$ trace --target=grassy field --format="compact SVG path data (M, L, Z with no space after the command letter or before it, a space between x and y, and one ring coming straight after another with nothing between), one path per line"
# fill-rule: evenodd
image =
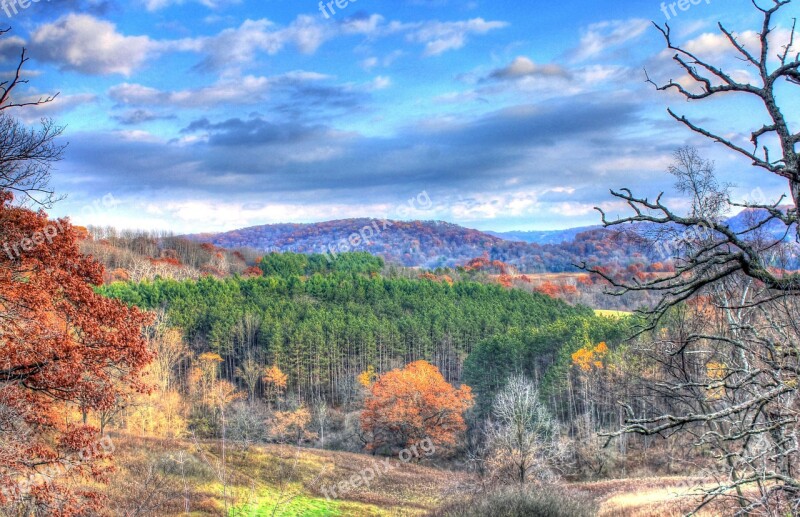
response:
M466 475L419 465L365 455L307 449L279 445L255 446L246 450L228 449L224 476L221 467L221 451L218 442L146 439L115 435L117 473L112 476L109 491L112 509L141 505L144 500L161 505L156 515L167 517L188 514L194 516L216 515L247 516L407 516L424 515L441 505L446 489L467 479ZM368 485L352 489L336 498L326 499L325 488L330 496L338 483L371 468L379 473ZM227 487L223 487L222 479L228 479Z
M677 477L659 477L655 478L611 480L587 483L575 483L573 487L589 494L601 502L598 517L677 517L687 515L697 507L697 500L692 491L702 484L702 480ZM722 515L725 509L718 506L711 506L694 514L698 517L710 517Z
M634 314L631 312L612 310L595 310L595 314L598 316L613 318L622 318L630 316Z
M464 497L455 495L454 488L471 481L469 475L390 459L391 469L384 473L384 467L376 468L376 461L383 465L384 459L367 455L307 449L278 445L252 447L247 450L228 449L225 474L221 468L219 443L206 441L145 439L121 435L114 437L117 470L111 477L108 491L110 506L118 514L156 515L165 517L187 515L198 517L223 515L247 517L386 516L424 516L445 504ZM570 489L589 495L600 503L600 517L639 517L683 515L693 508L693 500L678 496L696 484L681 478L647 478L570 484ZM382 472L368 485L353 489L335 499L326 498L324 491L370 467ZM720 515L710 509L699 516ZM220 479L229 479L226 487Z

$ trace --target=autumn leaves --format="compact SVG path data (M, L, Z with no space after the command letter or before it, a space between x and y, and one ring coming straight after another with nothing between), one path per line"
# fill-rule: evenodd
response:
M465 430L464 412L472 406L473 398L470 387L465 385L457 389L447 382L436 367L425 361L416 361L399 370L393 370L381 376L369 386L369 395L365 402L365 408L361 415L361 426L371 437L369 448L377 450L402 448L429 438L440 447L456 445L458 435Z

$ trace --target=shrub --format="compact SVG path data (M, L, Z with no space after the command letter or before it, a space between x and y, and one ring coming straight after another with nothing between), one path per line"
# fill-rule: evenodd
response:
M490 515L494 517L591 517L596 516L599 508L597 501L583 494L566 491L562 486L530 485L523 488L504 488L489 492L479 493L472 497L446 506L432 514L433 517L482 517Z

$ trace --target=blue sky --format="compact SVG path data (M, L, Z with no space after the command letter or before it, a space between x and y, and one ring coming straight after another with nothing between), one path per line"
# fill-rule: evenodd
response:
M608 189L626 186L650 196L671 188L665 172L675 147L690 144L702 149L741 198L775 199L786 190L783 182L751 167L747 161L695 136L666 115L668 105L735 139L767 122L757 105L735 97L690 104L673 94L657 92L644 82L644 67L660 81L681 78L651 21L666 22L660 2L642 0L543 2L420 0L359 0L325 15L314 1L243 0L53 0L10 9L13 32L0 39L0 72L9 73L22 44L30 54L26 97L60 91L56 103L16 113L32 124L45 115L66 126L67 153L54 172L54 187L69 198L54 206L53 215L70 215L78 223L194 232L227 230L260 224L365 217L440 219L484 230L556 229L597 223L596 204L614 213L623 211L608 195ZM748 42L761 20L748 0L704 0L669 20L679 41L742 76L753 73L728 53L715 26L719 20ZM400 208L424 191L433 203L409 210ZM776 39L787 32L790 11L777 22ZM798 122L798 100L786 99L792 121Z

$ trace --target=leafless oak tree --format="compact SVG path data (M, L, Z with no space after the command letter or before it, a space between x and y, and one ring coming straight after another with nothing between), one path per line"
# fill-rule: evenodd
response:
M675 272L647 280L618 281L603 272L603 268L586 268L606 278L619 294L638 291L658 293L660 302L646 313L648 323L640 337L640 346L653 368L639 380L650 401L648 409L636 411L623 402L627 415L623 427L611 437L628 433L666 437L680 435L702 456L716 460L716 483L698 488L702 507L713 501L729 499L732 512L741 515L797 515L800 511L798 380L800 376L799 274L789 270L787 257L797 252L800 230L797 226L800 203L800 164L797 151L800 135L779 103L778 89L796 94L800 81L800 57L795 20L782 18L787 25L785 40L776 45L778 17L788 13L793 0L753 0L753 6L764 16L756 49L748 48L740 36L719 23L719 31L757 79L752 83L740 82L733 74L675 43L670 26L657 26L681 71L692 81L660 84L646 77L660 91L676 91L689 101L700 101L725 94L755 98L763 104L769 123L755 122L749 133L752 148L704 127L669 108L669 115L692 131L748 158L756 168L785 178L789 183L793 206L786 210L783 197L774 203L733 203L726 185L718 183L713 166L691 148L679 149L669 172L676 176L676 189L692 203L689 210L681 213L667 206L662 193L653 200L633 194L628 188L611 193L627 204L633 215L612 221L599 209L605 227L636 228L637 234L650 234L651 244L670 242L675 256ZM756 209L746 228L735 228L725 222L725 214L732 208ZM774 235L776 224L784 235Z
M788 40L777 51L769 40L774 31L773 23L776 17L791 4L793 0L771 0L769 8L760 7L758 0L753 0L753 4L763 15L763 24L758 35L759 45L755 52L748 49L738 36L719 23L720 31L740 57L759 78L755 84L736 81L731 73L702 59L685 48L675 44L669 25L655 27L663 34L668 49L675 52L673 59L701 88L697 92L692 85L685 85L672 80L660 86L648 77L648 81L661 91L676 90L688 100L693 101L706 99L726 93L735 93L753 97L762 103L771 122L751 131L752 151L726 137L697 125L684 116L677 115L672 109L667 110L670 115L693 131L713 140L750 159L754 165L788 179L796 210L800 204L800 162L796 148L800 140L800 133L791 127L777 100L777 90L784 82L800 86L800 41L796 41L796 19L794 19ZM761 138L773 134L778 140L777 152L770 150L770 145L761 145Z
M800 39L793 19L786 41L776 50L772 37L777 17L792 4L792 0L771 0L769 8L760 7L758 0L752 3L763 15L763 25L758 35L759 47L756 52L749 50L736 34L719 23L719 29L733 49L760 79L756 84L739 82L720 66L715 66L675 43L669 26L656 26L665 39L667 47L675 52L674 61L693 80L693 84L682 84L672 80L660 86L648 76L647 80L662 91L675 90L690 101L699 101L724 94L738 94L760 100L771 122L761 125L750 133L753 150L749 150L733 140L702 127L669 109L670 115L693 131L725 146L733 151L750 159L754 166L787 179L793 196L793 208L787 211L781 208L782 199L772 204L742 203L733 206L762 209L768 216L745 231L736 231L716 220L710 218L712 214L695 212L681 216L663 203L663 194L653 200L635 195L627 188L612 192L613 196L625 202L633 212L632 216L611 221L600 208L604 225L609 227L635 223L669 225L684 233L712 226L715 238L702 243L673 275L644 283L614 284L627 291L653 291L666 294L659 309L664 310L695 295L705 287L729 275L741 273L779 292L800 292L800 276L796 274L776 274L764 260L765 250L753 245L752 235L776 220L785 224L787 235L794 230L800 240L800 228L797 224L800 204L800 160L797 149L800 139L798 128L793 128L778 103L777 89L782 86L796 93L800 82ZM774 137L777 149L772 149L761 140ZM704 166L695 160L695 175Z
M28 128L11 114L15 108L38 106L52 102L57 95L41 97L34 100L18 100L17 94L20 86L29 83L22 75L22 70L28 59L24 47L12 78L0 82L0 191L9 191L17 195L20 201L29 203L47 208L60 199L49 186L51 169L54 163L61 160L66 145L56 143L56 139L63 133L64 128L56 125L51 119L42 119L38 128ZM0 30L0 37L8 33L10 29Z

